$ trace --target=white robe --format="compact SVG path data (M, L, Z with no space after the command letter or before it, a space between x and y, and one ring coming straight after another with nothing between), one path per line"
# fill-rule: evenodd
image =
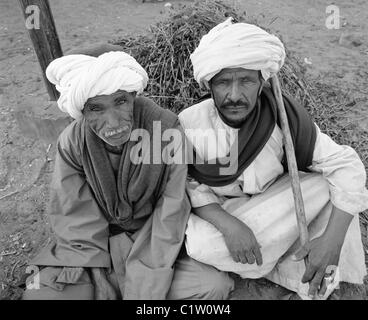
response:
M301 284L300 280L305 269L303 263L291 262L289 253L298 236L293 199L288 178L279 179L284 172L281 162L283 155L283 142L281 129L276 126L269 140L253 162L244 171L234 183L221 187L211 187L189 178L187 185L187 190L193 207L199 207L212 203L218 203L231 214L237 217L251 227L262 247L263 265L259 267L255 265L245 265L233 262L221 234L214 226L194 215L190 217L186 233L186 247L189 255L202 262L213 265L221 270L235 272L244 278L257 278L266 276L271 280L297 292L302 296L307 295L308 286ZM341 281L361 283L366 273L363 247L361 242L359 224L359 213L368 208L368 192L365 186L366 176L364 166L355 151L350 147L337 144L317 127L317 135L312 164L309 168L314 173L302 175L301 184L309 227L310 237L315 238L324 231L331 211L332 205L355 216L348 230L342 250L339 264ZM226 156L235 138L237 130L226 125L219 116L211 98L184 110L178 115L188 140L194 147L198 155L205 160ZM199 134L198 129L213 131L213 135ZM227 140L220 137L225 131L227 135ZM208 145L202 142L208 138Z

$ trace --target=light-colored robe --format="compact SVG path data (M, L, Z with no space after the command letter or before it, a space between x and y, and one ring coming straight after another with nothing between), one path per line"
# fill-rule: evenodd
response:
M298 238L298 232L293 205L293 199L289 183L285 178L279 183L279 179L285 173L281 163L284 154L282 133L280 128L276 125L271 137L256 158L233 183L220 187L213 187L200 183L189 177L187 184L187 191L193 207L199 207L214 203L218 203L226 210L250 226L262 246L263 266L245 265L233 262L220 232L206 221L192 214L189 220L186 233L186 246L189 255L199 261L213 265L221 270L236 272L245 278L255 278L268 275L270 279L304 295L308 288L301 285L300 280L304 271L303 264L287 262L276 264ZM308 223L319 218L320 222L309 225L311 238L321 234L326 226L332 208L331 203L336 207L355 216L348 231L342 251L340 262L349 261L347 266L341 270L341 281L361 283L366 273L364 262L364 254L359 231L359 213L368 208L368 192L365 186L366 176L364 166L356 153L351 147L336 144L330 137L320 131L316 124L317 135L312 164L309 168L313 173L302 177L302 190L305 202ZM231 145L235 139L238 130L227 126L221 119L211 98L180 112L179 118L189 143L194 146L197 154L205 160L224 157L228 154ZM344 252L354 252L355 259L351 260L350 254L344 258ZM207 130L207 134L200 134L199 130ZM208 135L208 130L216 132ZM222 138L225 131L226 139Z

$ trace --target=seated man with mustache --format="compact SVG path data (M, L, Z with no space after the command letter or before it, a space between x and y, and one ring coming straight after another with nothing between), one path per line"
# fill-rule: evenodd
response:
M60 93L57 105L75 119L60 135L57 145L57 152L51 188L49 219L57 241L44 248L30 264L40 266L40 272L30 277L22 299L222 299L232 282L216 269L191 259L181 250L190 207L185 191L187 168L184 163L168 164L161 159L157 162L151 158L155 147L168 152L162 158L170 157L166 142L153 140L155 121L161 124L159 135L169 128L182 132L176 115L170 111L162 109L149 99L138 96L147 85L148 77L146 72L133 57L121 51L121 46L106 46L88 50L87 54L72 54L54 60L47 68L46 75ZM141 155L133 152L139 142L131 138L135 130L145 130L149 137L148 144L141 148ZM172 153L181 152L182 140ZM137 161L143 158L150 161Z
M186 246L188 255L201 262L212 265L220 270L237 273L243 278L254 279L264 277L290 290L307 299L326 299L340 281L362 284L366 269L359 225L359 213L368 208L368 192L365 186L366 180L365 168L357 154L351 147L338 145L311 120L305 109L292 98L284 94L284 101L294 142L304 202L311 243L306 256L297 251L298 230L290 181L285 173L287 169L284 148L283 136L280 128L276 102L267 80L278 72L284 63L285 53L282 41L253 24L235 23L230 18L205 34L191 57L195 80L211 93L207 98L181 112L179 118L188 140L192 147L193 162L188 169L189 179L187 188L193 209L186 232Z

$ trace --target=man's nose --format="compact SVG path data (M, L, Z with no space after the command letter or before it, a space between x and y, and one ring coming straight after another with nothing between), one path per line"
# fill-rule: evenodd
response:
M109 110L106 114L106 121L108 125L109 128L115 128L119 127L120 123L120 115L118 111L116 110Z
M230 93L228 98L232 101L237 101L241 100L241 92L237 83L233 83L230 89Z

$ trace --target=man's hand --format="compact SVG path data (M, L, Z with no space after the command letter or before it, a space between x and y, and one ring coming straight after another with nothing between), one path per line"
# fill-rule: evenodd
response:
M227 246L230 252L232 257L235 262L240 262L244 264L248 263L250 264L257 263L257 265L262 265L263 262L259 244L258 243L254 234L250 228L241 221L235 218L232 220L228 221L226 226L222 228L222 232Z
M94 284L95 290L95 300L117 300L117 295L114 288L112 286L107 279L106 276L104 268L91 268L91 273Z
M193 212L203 219L214 225L223 235L227 246L235 262L247 263L252 264L256 261L258 266L263 263L259 245L252 230L244 223L231 215L226 211L217 203L212 203L202 207L193 208Z
M302 278L302 283L309 282L309 290L308 295L313 299L318 292L319 297L325 294L327 288L324 279L326 273L326 269L330 266L338 266L341 249L345 238L345 235L353 216L335 207L334 207L326 229L322 236L311 241L307 253L302 254L296 253L293 260L300 260L305 259L306 265L306 270Z
M328 266L336 266L338 265L342 244L339 244L331 238L329 239L324 236L322 236L311 241L308 254L304 256L295 255L295 260L301 260L305 257L306 266L306 270L302 278L302 283L306 283L309 282L309 288L308 295L313 299L318 292L319 297L325 294L327 288L324 279Z

